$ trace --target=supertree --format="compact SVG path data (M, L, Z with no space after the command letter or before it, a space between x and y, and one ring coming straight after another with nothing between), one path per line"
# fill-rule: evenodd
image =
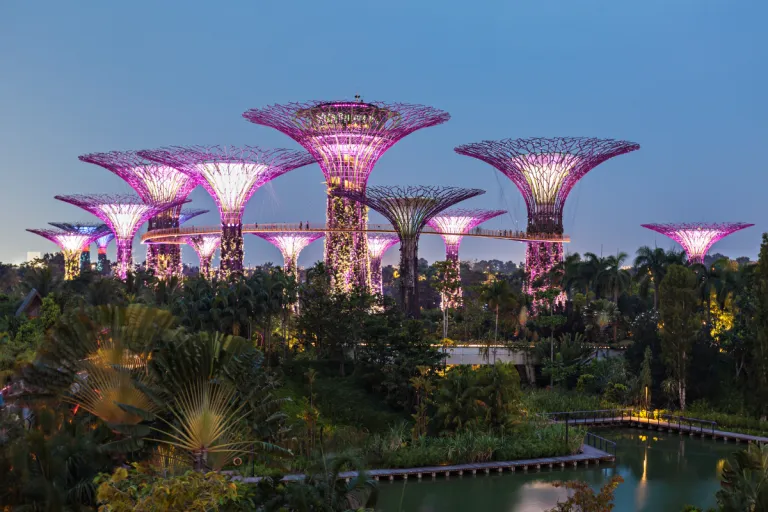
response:
M83 233L77 230L70 231L66 230L40 229L27 229L27 231L34 233L48 239L58 245L62 252L64 259L64 276L65 280L71 280L78 276L80 272L80 263L81 253L97 238L101 235L101 231L89 234Z
M282 149L262 149L257 147L207 146L191 146L139 152L145 158L174 167L189 175L206 189L218 205L222 227L220 269L224 276L242 273L243 257L242 219L246 203L258 188L284 173L314 162L312 156L306 152Z
M124 180L132 187L145 203L150 204L172 203L181 200L185 200L196 185L195 181L175 168L149 160L141 156L135 151L114 151L105 153L94 153L80 156L79 160L98 165L112 172ZM182 268L180 246L175 244L150 244L147 248L147 256L146 267L153 269L157 277L181 276ZM148 230L178 228L180 224L181 202L177 205L159 212L148 219Z
M99 236L109 233L109 228L105 224L96 222L80 222L76 223L58 222L51 222L48 224L64 231L81 233L86 234L99 234ZM91 269L90 247L90 243L83 248L80 257L80 270L82 271Z
M446 122L451 118L447 112L425 106L399 103L363 102L358 96L355 101L314 101L306 103L295 103L248 110L242 115L250 122L275 128L294 139L312 154L322 169L328 189L327 212L327 223L330 229L343 228L326 234L324 261L331 277L332 287L335 291L348 291L353 287L370 287L368 248L365 233L368 211L362 204L332 191L348 189L357 194L364 194L370 173L381 155L399 140L417 130Z
M666 223L662 224L642 224L641 226L665 235L679 243L685 250L690 263L703 263L705 257L711 246L719 240L737 231L750 227L754 225L749 223Z
M202 234L184 237L183 241L195 250L199 258L199 271L201 276L207 277L211 277L211 262L217 248L219 248L221 241L221 234Z
M505 213L505 210L458 209L453 209L434 216L426 223L436 231L440 233L446 247L446 260L453 268L452 276L456 281L452 286L448 287L451 291L444 293L441 299L441 309L458 308L461 304L462 291L460 283L460 273L459 250L464 235L482 223Z
M282 268L287 275L293 275L298 281L298 258L302 250L307 246L325 235L323 232L301 231L288 231L284 232L258 232L253 234L269 242L279 249L283 256L284 263Z
M110 232L96 239L97 251L98 258L97 261L96 268L99 273L104 274L108 273L110 269L109 266L109 262L107 256L107 249L110 242L115 238L113 233Z
M528 220L527 234L542 237L542 241L528 242L526 254L526 270L528 274L527 292L532 295L539 289L549 287L548 275L554 266L563 259L562 241L545 241L563 234L563 210L566 199L574 186L585 174L598 165L613 157L639 149L639 145L631 142L596 138L575 137L571 138L545 138L509 139L498 141L486 141L458 146L455 151L460 154L476 158L491 164L513 181L522 194L527 206ZM561 295L557 302L563 302L565 297Z
M198 216L209 212L209 210L199 209L182 209L179 215L179 225L182 225L193 218Z
M418 240L421 232L429 219L457 203L484 193L484 190L441 186L376 186L364 191L348 189L337 189L332 193L339 194L372 208L389 220L399 237L400 243L400 267L401 303L404 311L409 317L416 318L420 314L417 282Z
M367 237L368 249L370 260L370 277L373 292L377 294L383 294L382 263L383 256L389 248L399 242L398 235L390 233L368 233Z
M165 265L170 261L174 261L178 253L178 259L179 277L183 269L179 244L153 243L147 245L147 251L145 265L148 270L152 269L161 279L175 274L170 270L177 268L176 266L168 267ZM209 210L197 209L182 209L178 215L178 227L195 217L209 212ZM163 214L158 215L160 218ZM161 248L159 251L157 247Z
M119 278L125 279L132 265L132 249L133 237L140 226L150 218L167 209L179 206L187 200L177 200L170 202L147 204L138 197L129 195L95 194L97 195L83 195L55 196L55 198L82 208L98 217L109 226L116 238L118 267L117 274Z

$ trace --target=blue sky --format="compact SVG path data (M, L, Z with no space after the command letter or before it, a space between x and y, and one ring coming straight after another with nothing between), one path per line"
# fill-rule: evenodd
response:
M756 256L762 232L768 230L764 197L768 182L764 149L768 140L768 36L765 31L768 1L646 0L642 2L581 0L466 2L447 0L224 2L185 1L71 2L8 0L0 3L0 210L0 261L21 262L28 251L53 251L51 243L23 230L50 222L90 219L86 212L52 199L57 194L130 191L123 181L99 167L76 160L82 153L188 144L254 144L269 147L298 147L292 140L274 130L250 124L240 117L243 110L268 104L313 99L350 99L359 92L364 99L428 104L451 112L451 122L411 134L383 156L371 175L370 184L443 184L484 188L488 194L469 201L466 206L510 209L510 214L488 222L487 227L525 226L525 207L520 195L508 179L486 164L453 153L455 145L482 140L536 136L588 136L622 138L641 143L641 150L605 163L586 176L570 195L564 218L571 251L634 252L639 245L675 246L669 239L640 227L640 223L679 221L747 221L757 225L721 241L713 249L731 256ZM326 208L322 172L314 165L288 173L256 193L246 209L245 222L322 221ZM518 243L465 239L461 257L522 261L525 247ZM246 264L280 260L278 251L260 238L246 238ZM191 196L194 205L212 210L191 223L216 224L215 204L200 187ZM443 258L442 241L436 237L423 237L419 254L430 260ZM322 257L322 243L317 242L302 253L301 265ZM136 242L133 254L141 261L145 249ZM185 261L196 262L194 252L185 248ZM398 251L392 249L384 262L394 262Z

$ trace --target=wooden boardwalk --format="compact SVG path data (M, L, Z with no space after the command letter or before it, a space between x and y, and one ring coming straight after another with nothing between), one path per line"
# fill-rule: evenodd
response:
M768 443L768 437L757 436L720 430L706 426L688 425L678 422L645 418L623 416L623 417L569 419L567 424L577 426L626 426L662 430L673 432L686 433L692 436L710 437L714 439L732 440L747 443ZM564 423L563 419L554 421L558 423Z
M411 468L376 469L366 471L367 475L375 480L386 479L390 480L401 479L431 477L443 476L447 478L453 475L461 476L465 474L484 474L522 471L559 468L564 468L568 466L576 467L580 464L584 466L597 465L603 462L615 462L615 456L584 443L579 454L567 456L509 461L495 461L479 463ZM262 477L233 477L233 480L240 480L245 483L257 483ZM358 475L357 471L341 472L339 478L349 481ZM284 476L283 481L300 481L306 477L302 474L293 474Z

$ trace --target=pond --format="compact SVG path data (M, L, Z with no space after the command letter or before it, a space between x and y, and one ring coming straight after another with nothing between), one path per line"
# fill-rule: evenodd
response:
M634 429L596 431L600 435L617 442L617 460L614 466L604 465L581 469L550 470L544 469L538 472L496 474L432 479L388 482L382 480L378 510L384 512L448 512L452 511L515 512L539 512L554 507L559 499L563 499L566 493L549 485L553 480L584 480L594 488L599 488L615 474L622 476L625 482L616 489L615 511L628 511L679 512L686 503L706 508L715 504L714 496L719 488L719 475L725 461L733 452L744 449L746 445L667 433Z

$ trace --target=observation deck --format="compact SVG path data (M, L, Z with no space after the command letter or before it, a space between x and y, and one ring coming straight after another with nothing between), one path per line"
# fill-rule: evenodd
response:
M267 223L263 224L243 224L242 233L261 233L294 231L299 232L352 232L397 233L391 224L369 224L365 230L352 229L344 226L337 226L330 228L325 223L315 223L307 225L296 223ZM449 233L444 231L440 232L430 227L425 227L421 233L429 235L452 235L466 237L484 238L524 242L550 242L569 243L571 238L567 235L549 234L529 234L523 231L495 229L474 228L466 233ZM141 243L184 244L184 238L189 236L219 234L221 230L220 225L214 226L192 226L149 231L142 235Z

